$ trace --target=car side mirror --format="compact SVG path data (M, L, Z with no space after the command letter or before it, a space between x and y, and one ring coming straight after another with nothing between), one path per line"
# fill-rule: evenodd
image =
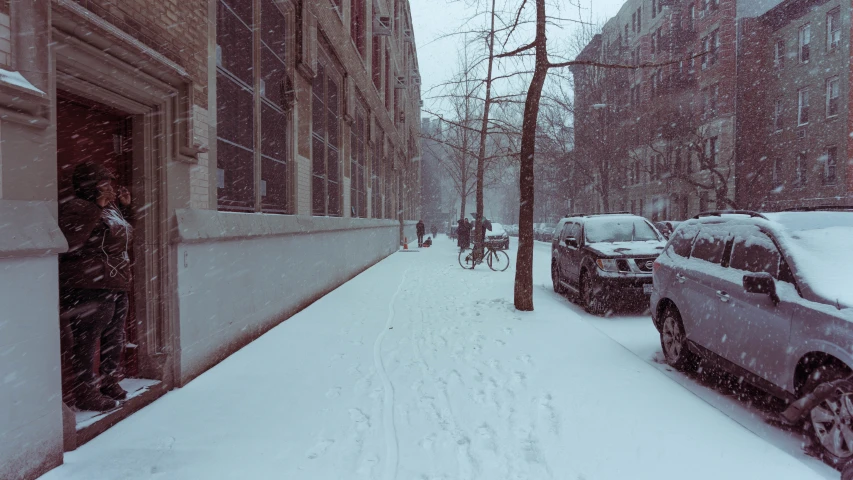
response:
M743 285L744 289L747 293L762 294L768 295L777 306L780 301L776 289L775 281L769 273L755 273L753 274L748 274L743 276Z
M565 241L566 246L577 248L578 247L578 243L576 238L566 238Z

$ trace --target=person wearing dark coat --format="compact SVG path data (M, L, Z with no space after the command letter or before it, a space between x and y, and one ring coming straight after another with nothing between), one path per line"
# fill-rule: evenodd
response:
M467 218L463 218L460 222L461 222L458 232L459 241L460 249L465 250L470 247L471 233L471 225Z
M424 220L420 220L416 225L416 231L418 242L418 248L423 247L424 238L425 234L425 225L423 221Z
M131 200L129 192L122 186L117 194L113 186L114 177L104 166L88 160L75 168L72 179L75 196L59 203L59 225L69 245L69 250L59 256L60 306L62 315L68 317L73 339L72 367L75 385L73 391L74 404L81 410L105 411L115 407L127 394L119 384L122 351L125 343L125 321L128 310L128 293L131 287L131 261L129 256L133 231L127 219ZM95 356L100 353L100 382L93 370ZM100 352L95 351L100 339Z
M435 238L437 235L438 231L438 227L434 225L432 225L431 228L432 238Z

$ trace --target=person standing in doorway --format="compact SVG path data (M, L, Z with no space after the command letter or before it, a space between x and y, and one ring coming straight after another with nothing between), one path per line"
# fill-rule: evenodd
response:
M119 384L121 377L120 366L125 340L125 321L128 310L128 295L131 285L131 263L129 254L132 243L132 228L127 219L131 199L129 191L123 187L115 191L114 176L102 165L86 160L75 168L72 179L75 197L61 200L59 211L59 223L70 249L59 257L60 295L60 309L69 319L73 340L73 354L72 365L74 381L73 397L75 405L82 410L104 411L117 407L118 401L126 398L127 393ZM100 354L100 380L94 373L94 360ZM100 352L95 351L100 339Z
M418 248L423 247L423 243L425 234L425 225L422 219L416 224L416 231L418 242Z

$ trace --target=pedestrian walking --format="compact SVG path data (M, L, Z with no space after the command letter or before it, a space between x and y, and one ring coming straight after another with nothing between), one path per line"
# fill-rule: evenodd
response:
M459 245L461 250L466 250L470 247L471 233L471 225L467 218L463 218L460 222L460 225L458 233L459 239Z
M416 224L416 231L418 243L418 248L423 247L423 243L425 234L425 225L422 219Z
M113 185L114 177L104 166L87 160L75 168L72 178L75 196L59 204L59 225L69 244L68 252L59 256L60 300L61 315L68 319L73 339L73 351L72 366L74 385L72 392L75 405L82 410L104 411L117 407L117 401L126 398L127 393L119 384L121 377L120 366L125 340L125 321L128 309L128 292L131 286L131 263L129 252L132 241L132 228L127 219L131 199L129 191L122 187L117 192ZM97 354L100 354L100 380L95 376L93 365ZM95 351L100 340L100 352Z
M438 232L438 228L437 226L433 224L431 227L432 238L436 238Z

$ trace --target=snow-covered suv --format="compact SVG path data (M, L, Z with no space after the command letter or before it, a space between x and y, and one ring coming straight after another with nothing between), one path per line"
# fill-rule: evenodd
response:
M808 397L820 384L849 377L853 369L853 211L800 211L761 214L753 212L717 212L697 217L678 226L663 253L654 264L654 291L651 297L651 309L654 323L660 332L662 349L668 363L679 369L691 367L701 358L788 402ZM827 458L837 463L853 458L853 383L847 382L822 391L799 407L809 430Z
M632 299L645 301L651 292L653 262L665 246L662 235L644 217L628 214L597 214L575 216L562 219L558 224L552 239L552 253L551 272L554 289L557 293L573 292L578 298L589 313L602 314L613 304Z

